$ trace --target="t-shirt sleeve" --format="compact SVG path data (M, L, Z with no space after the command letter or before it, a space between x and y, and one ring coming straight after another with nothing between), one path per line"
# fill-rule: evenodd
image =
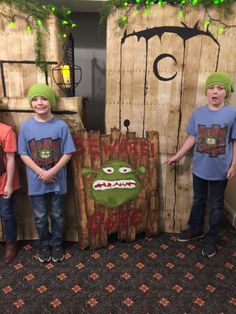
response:
M10 128L9 132L7 133L5 138L4 143L3 149L5 153L17 152L15 151L17 151L16 136L13 130Z
M22 126L19 133L18 140L18 154L23 155L29 155L25 138L25 133L24 126Z
M189 121L188 124L188 125L186 129L186 131L188 134L196 137L197 136L196 132L195 123L195 116L193 112Z
M67 124L64 124L63 131L63 149L62 154L70 154L76 151L76 149L71 135L70 130Z
M234 122L232 126L231 137L231 139L234 139L235 141L236 137L236 113L235 115Z

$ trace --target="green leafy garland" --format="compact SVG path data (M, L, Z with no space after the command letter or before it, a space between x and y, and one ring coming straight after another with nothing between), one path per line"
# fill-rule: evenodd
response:
M14 27L15 22L15 18L20 18L25 20L27 24L27 31L35 31L36 37L35 46L36 60L36 64L44 73L47 69L47 64L44 51L43 42L43 33L47 28L47 20L51 14L55 16L59 23L60 33L62 37L66 39L71 28L76 27L76 24L71 21L70 16L71 11L67 8L63 7L59 9L56 6L47 4L40 5L39 3L33 0L0 0L0 5L5 4L10 7L18 9L23 14L14 15L13 10L11 15L7 15L0 7L0 15L8 19L10 27Z
M163 6L167 5L178 6L182 10L186 6L191 6L195 8L203 7L205 8L216 7L226 15L231 13L232 4L235 3L235 0L165 0L167 1L159 0L108 0L102 7L100 11L100 25L105 27L109 14L116 8L126 8L127 10L125 14L119 19L118 24L120 27L124 27L128 21L128 16L127 18L128 13L133 6L137 6L137 10L144 8L146 13L150 12L149 11L149 7L155 5Z

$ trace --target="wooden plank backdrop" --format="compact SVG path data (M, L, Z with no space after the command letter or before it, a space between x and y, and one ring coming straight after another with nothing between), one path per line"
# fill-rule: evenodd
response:
M101 135L99 132L88 132L81 130L74 134L74 141L77 147L77 152L72 159L72 172L74 180L76 204L79 212L77 223L79 227L79 247L84 248L89 247L93 249L96 248L106 247L108 243L108 238L110 234L117 233L120 240L134 241L137 233L146 232L147 236L157 235L159 233L158 202L158 198L157 194L158 188L157 184L158 180L158 133L154 131L147 132L146 138L141 137L137 137L135 132L122 133L117 129L112 129L110 134ZM86 176L82 176L81 171L84 168L90 168L94 170L99 170L102 165L109 160L119 160L127 162L135 170L144 165L146 170L145 174L139 175L141 181L143 185L141 192L136 199L116 208L108 208L95 202L90 193L90 185L94 178L93 174Z
M183 143L186 138L185 130L192 111L207 101L204 92L204 83L209 73L216 70L229 72L236 83L236 27L227 27L224 34L218 33L217 29L223 25L219 23L211 23L208 30L204 28L205 22L209 19L205 9L194 9L190 7L185 8L183 18L178 17L179 8L168 5L162 6L152 5L149 14L141 13L136 14L133 7L128 14L128 23L122 30L118 25L119 18L124 14L125 10L121 9L114 10L109 17L107 27L106 103L105 116L106 132L115 127L124 130L123 120L130 119L130 132L136 132L137 136L142 136L147 131L159 131L159 174L158 189L160 197L159 209L161 231L176 232L186 227L192 200L191 152L175 167L169 167L162 165L166 158L175 153ZM234 13L225 19L214 9L208 9L210 16L215 19L219 19L228 25L236 25L236 3L233 7Z
M30 202L27 193L27 183L25 167L19 157L17 155L17 162L20 173L21 187L16 193L16 198L15 202L17 221L17 232L19 240L33 239L37 239L38 236L35 227ZM33 112L26 98L2 98L2 102L0 104L0 121L13 127L14 131L18 134L21 123L32 116ZM60 98L56 111L54 112L58 117L67 122L70 128L71 132L75 132L84 127L81 119L83 110L83 97L70 97L68 98ZM68 190L65 209L65 230L64 239L71 241L78 241L78 219L76 218L78 214L76 209L74 193L74 185L70 167L70 163L68 166ZM0 241L4 239L4 229L3 224L0 224Z
M0 61L4 61L3 65L6 91L6 97L25 97L28 89L31 85L37 82L45 82L45 73L38 68L35 64L17 63L11 63L15 61L19 62L20 61L36 61L35 46L35 31L27 31L27 24L25 20L20 17L24 14L18 10L13 6L9 6L2 3L0 5L0 11L1 11L10 16L14 16L15 25L12 28L9 24L9 20L4 15L1 15L0 24ZM42 38L46 61L56 63L48 65L48 84L56 90L57 94L63 96L63 93L59 87L53 81L51 69L61 62L63 56L62 45L62 40L59 35L59 28L55 17L51 16L47 21L48 28L43 33ZM3 96L3 82L0 83L0 97ZM33 21L31 16L29 21Z

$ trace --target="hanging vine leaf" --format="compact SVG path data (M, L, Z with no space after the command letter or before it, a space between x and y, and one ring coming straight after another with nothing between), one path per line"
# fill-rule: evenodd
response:
M162 6L169 5L176 6L182 9L187 6L191 6L195 8L201 7L206 8L215 7L226 16L232 13L232 6L235 0L164 0L108 0L102 7L100 11L100 18L99 22L101 26L105 26L107 22L107 19L110 13L115 9L120 8L129 9L134 6L138 9L142 9L142 8L146 9L151 6L156 5ZM124 27L124 24L128 22L128 18L124 21L121 16L118 21L118 24L120 27ZM123 13L123 16L126 16L126 13Z
M71 11L67 8L64 7L58 8L54 5L46 4L41 5L37 2L33 0L0 0L0 5L7 5L13 8L13 10L11 10L7 13L4 7L0 8L0 15L6 18L14 24L15 18L22 19L26 21L27 25L27 31L31 31L35 32L35 44L36 64L44 73L47 69L47 64L44 51L44 46L43 35L46 30L47 32L47 21L50 15L54 15L58 21L59 29L62 38L66 38L72 28L74 28L76 24L71 21L70 17ZM14 13L14 8L18 9L20 13L16 15Z

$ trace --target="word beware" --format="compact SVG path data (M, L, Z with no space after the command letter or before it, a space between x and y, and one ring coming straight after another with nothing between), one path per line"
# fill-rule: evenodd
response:
M78 154L82 154L86 153L91 156L98 157L102 155L102 153L109 154L113 154L117 153L122 154L127 154L142 157L147 156L154 157L154 147L153 143L148 143L146 139L135 139L129 140L123 139L119 140L115 140L111 143L107 143L107 142L101 139L100 141L96 138L91 138L85 139L79 135L74 135L73 138Z

